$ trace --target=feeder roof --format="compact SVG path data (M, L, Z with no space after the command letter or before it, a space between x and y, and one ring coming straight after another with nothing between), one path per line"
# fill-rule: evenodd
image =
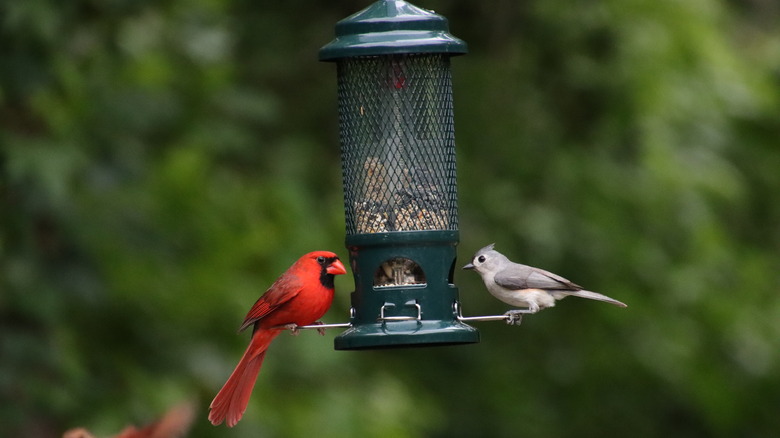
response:
M379 0L365 9L338 22L335 29L336 38L320 50L319 57L320 61L334 61L340 58L396 54L427 53L447 53L451 55L459 55L467 52L467 44L449 33L448 22L446 18L431 11L417 7L403 0Z

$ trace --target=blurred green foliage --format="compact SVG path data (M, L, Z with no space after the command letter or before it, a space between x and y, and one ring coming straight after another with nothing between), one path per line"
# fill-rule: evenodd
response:
M770 436L780 429L780 33L780 7L771 2L737 0L469 1L416 2L449 17L452 33L468 41L471 54L453 60L459 171L462 261L490 241L514 260L545 268L630 304L627 310L571 298L515 327L482 322L480 345L374 352L334 352L328 336L281 337L272 347L245 418L235 429L213 428L206 420L207 405L239 358L248 336L234 333L249 306L294 259L312 249L334 249L345 257L333 65L316 62L317 49L332 39L334 22L368 5L368 0L253 2L239 0L97 1L25 0L0 5L0 423L3 436L59 436L67 427L84 426L105 437L130 423L144 424L184 399L198 400L200 411L191 436L446 437L491 436L503 437L664 436L687 437ZM497 314L507 309L488 296L476 275L457 273L466 315ZM339 296L326 320L346 322L351 278L338 278Z

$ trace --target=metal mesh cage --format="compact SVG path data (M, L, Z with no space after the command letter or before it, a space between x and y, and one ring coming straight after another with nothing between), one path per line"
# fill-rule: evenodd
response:
M451 77L448 54L408 54L346 58L338 60L338 76L339 110L346 225L347 235L401 231L442 230L457 230L457 197Z

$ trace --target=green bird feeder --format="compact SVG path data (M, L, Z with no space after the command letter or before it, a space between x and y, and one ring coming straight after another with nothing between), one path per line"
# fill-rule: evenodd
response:
M335 338L335 349L342 350L473 343L479 341L479 332L458 319L458 290L453 281L458 236L457 192L450 57L466 53L467 44L448 33L447 18L400 0L381 0L336 24L336 39L319 50L319 60L336 62L337 67L339 120L346 223L346 243L355 280L349 329Z

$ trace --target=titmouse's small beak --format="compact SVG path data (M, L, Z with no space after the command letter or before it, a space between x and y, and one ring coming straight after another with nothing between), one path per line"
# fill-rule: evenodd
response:
M461 269L467 270L471 270L475 268L476 267L472 264L470 263L466 265Z

